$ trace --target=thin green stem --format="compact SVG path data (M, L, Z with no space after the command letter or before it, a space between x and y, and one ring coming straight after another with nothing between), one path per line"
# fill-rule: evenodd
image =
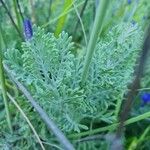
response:
M122 102L122 100L120 99L118 99L116 105L115 112L116 120L118 120L120 110ZM124 93L121 94L124 95ZM123 97L123 96L122 95L122 97Z
M7 49L8 45L7 47L7 39L5 37L5 33L3 29L2 31L1 25L0 23L0 34L1 38L0 36L1 41L0 45L1 43L1 49L2 47L6 49Z
M47 23L50 19L51 13L52 1L53 0L49 0L49 7L48 12Z
M61 150L65 150L60 147L54 144L42 141L43 144L48 145L55 148Z
M137 89L139 89L140 85L140 82L144 72L144 69L146 62L147 57L149 53L150 47L150 27L149 27L146 34L146 38L145 38L143 46L142 51L140 54L140 58L137 58L137 63L139 60L139 63L136 68L134 72L135 72L135 78L130 86L130 89L127 94L125 102L123 106L123 109L120 115L119 119L120 125L119 123L118 129L116 133L116 137L122 138L121 137L123 133L123 130L124 124L132 108L133 102L134 97L136 96L138 92Z
M81 79L81 83L83 84L85 82L86 78L89 68L94 52L97 40L102 29L103 22L105 15L109 2L109 0L101 0L97 10L96 16L93 27L90 38L87 49L86 57L85 58L85 62L83 70L82 78Z
M55 35L57 38L62 31L67 17L67 14L63 15L62 17L60 17L56 26L55 33ZM64 7L62 11L62 15L66 10L67 12L67 8L68 10L69 6L72 6L73 1L71 0L65 0L64 3Z
M34 1L33 0L29 0L30 9L31 13L32 22L35 23L36 23L36 17L35 12Z
M150 126L148 126L144 131L140 137L137 142L137 146L138 146L144 141L146 136L150 131Z
M119 123L114 123L116 124L108 125L109 126L99 128L84 132L75 134L68 135L68 138L74 139L79 138L85 136L87 136L97 134L101 132L110 131L114 130L117 126L118 124Z
M11 133L13 133L13 131L11 121L9 107L8 103L7 94L5 82L5 78L4 73L2 61L3 57L2 56L2 47L0 46L0 81L2 90L2 94L4 102L6 114L6 117L8 125L9 128ZM0 44L1 46L1 33L0 35ZM0 30L1 32L1 27Z
M48 22L42 25L41 27L44 28L53 23L60 19L61 17L75 10L74 9L74 8L71 7L72 5L73 4L69 5L63 13L62 13L57 17L56 17ZM83 4L83 1L81 2L75 6L77 7L77 8ZM78 0L74 0L74 4L76 1Z
M88 0L85 0L84 4L79 15L80 17L81 19L82 17L88 2ZM78 17L78 20L75 26L74 33L73 31L74 35L73 37L75 37L76 32L80 21Z
M17 8L17 1L15 0L13 0L13 5L16 16L17 22L18 27L21 32L21 24L20 15Z
M40 139L40 138L34 127L26 115L22 109L15 100L8 92L7 94L9 98L20 112L23 117L26 121L30 127L38 141L42 149L42 150L46 150L45 149L41 140Z
M12 15L11 14L11 13L3 0L0 0L1 3L3 7L6 11L6 12L10 19L12 24L16 30L21 39L24 40L24 38L21 31L19 29L14 20Z
M87 46L87 39L84 26L82 20L78 11L76 7L75 3L73 3L73 6L77 15L78 18L81 25L81 26L83 33L86 46Z
M116 129L116 127L120 124L118 123L114 123L114 124L106 126L107 127L103 127L96 129L95 129L88 131L77 134L72 134L67 137L75 139L83 136L86 136L100 133L101 132L112 131ZM136 122L143 120L150 117L150 112L146 112L148 113L145 113L136 117L131 118L126 121L125 120L125 125L129 125Z
M146 136L150 130L150 126L148 126L144 131L140 137L139 138L135 137L134 138L128 148L128 150L135 150L140 146L142 142L146 140Z
M23 22L24 18L23 14L21 10L21 7L19 1L20 0L16 0L17 5L20 17L21 17L22 22Z

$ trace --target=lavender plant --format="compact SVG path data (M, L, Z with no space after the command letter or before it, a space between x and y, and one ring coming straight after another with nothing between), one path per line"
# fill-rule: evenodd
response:
M45 34L44 30L38 27L34 27L34 31L32 39L29 41L22 43L22 50L10 49L5 53L6 58L5 63L11 66L12 71L16 74L16 78L20 80L26 84L36 99L38 99L38 103L44 108L51 118L55 120L61 129L67 132L75 131L80 132L81 129L88 129L88 123L83 123L86 118L89 118L94 121L99 122L104 121L102 122L111 123L117 120L116 119L115 112L109 108L112 107L116 107L116 115L118 114L120 107L121 100L127 88L128 83L132 80L132 74L134 70L135 62L140 49L142 32L139 32L138 26L132 26L132 24L122 24L111 29L111 31L102 39L98 42L95 51L96 51L91 64L89 74L85 86L80 87L81 78L84 62L82 58L75 57L71 52L73 48L73 44L70 37L64 32L58 36L60 37L56 39L52 33ZM132 40L136 43L137 44L132 44ZM124 27L124 31L120 30Z

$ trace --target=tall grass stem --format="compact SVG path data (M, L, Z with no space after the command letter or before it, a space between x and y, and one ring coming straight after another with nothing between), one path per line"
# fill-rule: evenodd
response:
M21 32L21 28L22 24L21 26L21 20L20 15L18 11L17 5L17 1L15 0L13 0L13 5L16 16L17 22L18 27Z
M77 15L78 18L81 25L81 26L83 33L86 46L87 46L87 36L86 35L84 26L82 20L78 11L76 7L75 3L73 3L73 6Z
M64 14L63 16L59 18L57 25L56 26L55 35L57 38L62 31L67 17L67 14ZM73 1L71 0L65 0L64 2L64 6L62 12L63 13L68 10L69 6L72 6Z
M38 141L40 145L42 150L46 150L45 149L41 140L33 125L32 124L22 109L15 100L8 92L7 94L9 98L20 112L23 117L26 121L30 127L34 134L37 139L37 141Z
M2 41L2 36L0 33L0 81L2 92L2 94L4 102L6 114L6 117L8 125L9 128L11 133L13 133L13 131L12 127L10 114L8 101L7 96L6 86L5 83L5 79L3 67L2 60L3 60L2 49L1 45ZM0 30L1 32L1 28L0 26Z
M88 42L87 50L86 54L84 67L83 69L83 73L81 79L81 81L82 85L85 81L88 73L89 68L94 52L97 40L99 36L102 29L103 22L106 12L109 2L109 0L101 0L100 2L97 10L95 19L92 31L90 36L89 43Z

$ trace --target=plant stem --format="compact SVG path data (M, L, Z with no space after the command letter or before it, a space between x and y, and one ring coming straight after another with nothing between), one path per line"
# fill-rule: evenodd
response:
M59 18L57 25L56 26L55 35L57 38L62 31L67 17L67 14L63 15L63 16ZM63 9L62 14L68 10L68 7L72 6L73 1L71 0L65 0L64 4L64 8Z
M13 5L16 16L17 22L18 27L21 32L21 24L20 15L17 9L17 1L15 0L13 0Z
M82 18L84 11L87 5L88 0L85 0L84 4L81 11L79 15L81 17L79 18L78 16L78 19L74 29L73 36L74 37L75 37L78 27L80 21L81 23L80 18Z
M48 12L47 23L49 21L51 14L52 1L53 0L49 0L49 7Z
M2 90L2 94L4 102L6 114L6 117L8 125L9 128L11 133L13 133L13 131L11 121L9 107L7 98L7 94L5 82L4 69L3 71L2 57L3 59L2 54L2 47L0 46L0 81ZM1 33L0 35L0 44L1 46ZM0 30L1 32L1 27Z
M74 9L74 8L71 7L72 5L73 4L69 5L63 13L62 13L57 17L56 17L53 19L42 25L41 27L44 28L53 23L60 19L61 17L75 10ZM77 8L83 4L83 1L80 2L80 3L76 5ZM75 2L76 0L73 1Z
M75 3L73 3L74 8L78 18L81 25L81 26L83 33L85 41L86 46L87 48L87 39L84 26L81 18L79 13L78 12L77 8L76 7Z
M23 14L21 10L21 6L20 5L19 0L16 0L17 5L20 16L22 20L22 23L24 19Z
M87 136L97 134L101 132L111 131L115 130L118 125L120 124L118 123L114 123L114 124L99 128L84 132L77 134L72 134L67 136L72 139L72 138L75 139L83 136ZM129 125L145 119L150 117L150 112L147 112L143 114L136 117L131 118L124 122L126 123L123 125Z
M148 126L144 131L137 141L137 146L136 144L135 150L139 145L140 147L140 144L144 141L146 136L150 131L150 126Z
M12 23L12 24L16 30L21 39L24 40L24 38L21 32L15 22L9 10L3 0L0 0L0 1L2 5L6 11L6 12L8 15Z
M140 87L140 82L144 72L144 69L146 62L149 52L150 48L150 25L146 33L146 38L145 38L143 46L142 51L140 54L140 58L137 58L138 61L139 59L139 63L136 69L135 70L135 78L132 83L130 87L131 87L127 94L126 99L126 100L123 106L122 111L119 118L120 124L118 127L118 129L116 133L116 137L119 138L121 138L123 131L124 123L128 116L132 108L132 107L134 100L135 95L137 95L138 91L138 90Z
M41 141L39 136L32 124L24 112L15 100L8 92L7 94L9 98L14 104L18 110L19 110L21 114L28 124L33 132L39 143L42 149L43 150L45 150L44 145L43 147L42 141Z
M117 99L117 101L115 111L116 120L118 120L120 109L122 104L122 100L121 99ZM124 93L121 94L123 95L122 98L124 95Z
M34 1L33 0L29 0L29 4L30 2L29 6L30 4L31 14L32 22L35 23L36 23L36 17L35 12Z
M7 49L8 45L7 47L7 41L6 43L7 40L5 36L5 33L3 29L2 31L2 27L0 23L0 41L1 39L0 43L1 41L0 45L1 43L0 48L4 47L3 48Z
M83 70L83 72L81 80L81 84L85 84L84 83L86 79L89 68L94 52L97 40L101 31L102 27L105 14L108 6L109 0L101 0L98 7L97 11L96 16L93 27L90 38L89 43L87 49L86 57L85 58L85 62Z

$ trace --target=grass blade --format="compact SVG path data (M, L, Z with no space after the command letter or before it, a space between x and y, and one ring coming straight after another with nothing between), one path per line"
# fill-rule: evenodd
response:
M21 108L14 99L8 92L7 94L9 98L14 104L20 112L23 117L26 121L30 127L38 141L42 149L43 150L45 150L44 145L43 147L42 141L41 141L39 136L32 124L26 115Z
M98 37L101 31L103 23L104 18L107 8L109 1L110 0L101 0L101 1L98 7L97 11L96 16L93 27L90 38L89 43L87 49L86 57L85 58L85 62L83 70L82 78L81 79L81 83L83 84L85 82L86 78L88 72L92 57L94 53L94 51Z
M10 114L8 101L7 96L6 92L7 93L6 89L5 80L5 79L3 67L2 60L3 60L2 51L1 43L2 39L1 34L0 35L0 81L2 90L2 94L4 102L6 114L6 117L8 125L9 128L11 133L13 133L13 131L12 127ZM0 26L0 30L1 32L1 28Z
M65 23L66 17L67 19L67 14L65 14L59 18L57 25L56 24L55 36L58 37L58 36L62 31ZM64 7L62 13L62 14L68 10L68 7L72 6L72 0L65 0Z

